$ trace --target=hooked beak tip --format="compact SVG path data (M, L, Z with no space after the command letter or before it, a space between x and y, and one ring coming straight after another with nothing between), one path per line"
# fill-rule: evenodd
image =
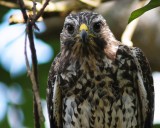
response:
M88 35L88 34L86 30L81 30L80 35L81 38L83 43L87 43Z

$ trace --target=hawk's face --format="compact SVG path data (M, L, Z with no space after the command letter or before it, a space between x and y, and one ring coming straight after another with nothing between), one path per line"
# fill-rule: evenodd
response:
M66 17L61 35L61 39L62 47L65 46L68 48L77 47L81 48L92 47L102 48L104 45L105 41L104 41L106 37L105 36L110 34L108 30L108 27L104 18L100 15L96 13L92 12L80 12L82 13L74 14L70 14L70 15Z
M61 48L65 56L68 56L65 54L68 54L72 56L78 57L91 55L95 57L103 54L106 48L106 46L108 47L111 43L113 44L115 40L115 39L107 24L105 19L99 14L92 12L81 12L77 14L70 14L70 15L66 17L61 35ZM112 48L108 48L107 52L108 52L112 51Z

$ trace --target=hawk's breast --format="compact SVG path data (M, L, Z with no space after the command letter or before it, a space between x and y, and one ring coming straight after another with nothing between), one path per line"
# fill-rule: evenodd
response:
M138 114L139 110L137 105L138 103L136 91L136 83L134 82L137 78L136 73L136 69L133 58L130 56L123 56L120 52L117 56L116 60L113 61L107 58L108 57L101 58L101 61L91 62L93 61L87 60L77 68L76 63L69 64L66 71L60 74L60 83L62 91L62 96L63 98L62 103L63 107L62 111L63 125L64 128L81 128L79 127L88 128L113 128L111 127L118 128L124 128L135 127L140 124L137 122ZM92 66L94 62L94 67Z

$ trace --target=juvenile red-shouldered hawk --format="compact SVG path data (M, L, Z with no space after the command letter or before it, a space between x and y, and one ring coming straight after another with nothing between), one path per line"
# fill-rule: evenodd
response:
M49 119L51 128L124 128L150 128L152 127L154 111L154 92L153 81L150 67L148 62L142 51L139 48L126 46L117 41L110 30L105 20L101 15L94 12L81 12L77 14L71 14L66 17L61 35L60 33L61 48L60 52L54 60L50 70L48 79L47 100Z

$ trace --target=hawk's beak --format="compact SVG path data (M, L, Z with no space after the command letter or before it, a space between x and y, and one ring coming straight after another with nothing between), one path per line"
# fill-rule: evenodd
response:
M87 28L86 24L82 23L84 24L81 24L79 31L80 29L80 36L82 40L83 43L87 43L88 35L88 26Z

